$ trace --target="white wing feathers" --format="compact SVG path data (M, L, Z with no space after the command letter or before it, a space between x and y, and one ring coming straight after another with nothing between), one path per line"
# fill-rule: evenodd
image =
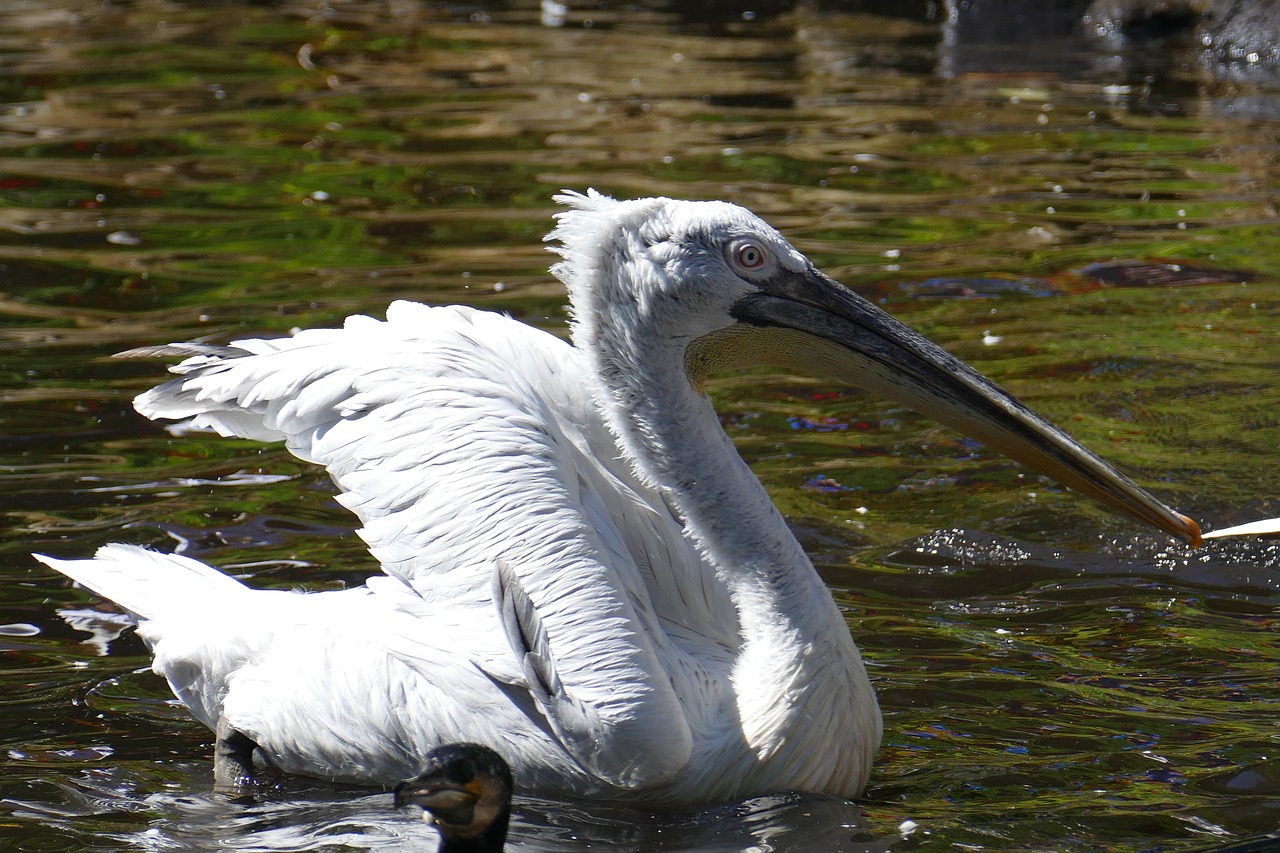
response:
M401 606L464 635L474 660L494 678L528 687L567 750L581 766L621 787L651 785L674 777L689 760L693 729L704 722L685 718L689 706L714 713L715 702L680 695L712 688L686 652L694 645L705 659L735 642L736 623L726 594L657 496L635 479L584 391L589 378L575 349L545 333L496 315L459 307L435 308L398 301L389 308L386 322L354 316L339 330L307 330L287 339L238 341L229 350L202 351L172 369L179 377L138 397L137 409L151 418L185 418L226 435L284 441L297 456L326 466L342 492L338 499L360 517L363 537L385 571L413 589L416 603L394 584ZM412 659L414 644L408 637L399 654ZM375 578L369 586L376 593L392 589Z

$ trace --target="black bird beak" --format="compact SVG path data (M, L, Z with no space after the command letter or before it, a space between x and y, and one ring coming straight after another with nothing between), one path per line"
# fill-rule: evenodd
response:
M413 805L417 805L433 816L437 821L458 826L465 826L471 823L475 816L475 807L482 795L476 782L460 784L444 779L423 777L412 781L399 783L394 790L394 803L397 808Z

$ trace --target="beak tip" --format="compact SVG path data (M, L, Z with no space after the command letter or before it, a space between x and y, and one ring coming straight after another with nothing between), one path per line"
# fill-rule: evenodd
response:
M1188 517L1179 513L1174 513L1184 526L1181 535L1188 543L1193 548L1198 548L1202 543L1202 535L1199 526L1195 521Z

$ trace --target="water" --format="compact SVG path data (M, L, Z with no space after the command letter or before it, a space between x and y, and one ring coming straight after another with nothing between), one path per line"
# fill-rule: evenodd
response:
M536 4L9 3L0 15L0 308L0 650L0 841L8 849L431 850L432 831L378 792L293 781L261 801L233 801L210 792L209 734L170 702L140 643L92 597L31 562L31 550L81 557L107 541L138 542L216 562L262 586L332 588L372 570L323 477L278 449L202 436L171 437L133 414L128 400L160 376L159 366L107 358L130 346L327 326L400 297L488 306L550 330L564 329L563 293L545 272L551 193L563 187L740 201L771 220L822 266L969 360L1209 528L1279 514L1274 485L1280 447L1277 411L1277 92L1273 67L1215 64L1187 42L1115 47L1067 35L975 46L972 27L858 12L856 4L728 6L703 14L657 5L570 6L560 27ZM711 389L728 430L774 494L847 611L879 692L888 730L870 788L858 804L786 795L685 814L654 815L592 804L523 799L511 843L518 850L1189 850L1280 826L1275 623L1280 597L1280 548L1268 540L1221 542L1193 552L1094 506L914 414L832 383L762 371L719 379Z

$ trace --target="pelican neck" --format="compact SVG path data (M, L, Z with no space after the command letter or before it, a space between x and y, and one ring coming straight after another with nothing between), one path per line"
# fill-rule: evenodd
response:
M745 607L763 607L795 626L808 622L806 635L831 629L833 620L840 623L841 633L848 635L829 592L760 481L740 455L721 425L709 398L690 381L681 350L678 358L646 360L646 369L640 373L635 362L606 361L601 375L610 421L641 475L663 491L693 538L737 600L740 612ZM737 593L749 593L749 602Z

